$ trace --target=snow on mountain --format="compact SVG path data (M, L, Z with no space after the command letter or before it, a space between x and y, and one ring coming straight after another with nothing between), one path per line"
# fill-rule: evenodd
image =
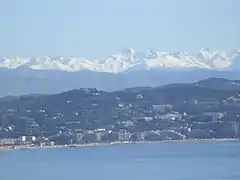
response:
M124 49L122 52L115 54L109 57L104 61L101 63L103 63L102 66L104 70L103 71L116 73L124 71L136 65L136 59L134 57L135 53L133 49Z
M209 66L195 60L194 57L193 57L185 52L170 53L166 52L155 52L151 51L149 55L149 53L147 54L145 62L146 62L147 66L149 69L152 68L209 68Z
M231 64L231 60L227 55L225 52L220 52L216 53L214 57L212 59L213 68L215 68L220 69L229 67Z
M14 57L12 58L3 57L2 59L1 57L0 66L0 67L4 68L15 69L20 67L29 62L29 59L27 58Z
M233 51L230 55L231 63L230 68L233 69L237 69L235 70L240 69L240 50L238 51Z
M56 59L54 57L50 57L47 56L43 57L33 57L29 59L28 63L24 64L24 67L28 67L32 69L39 70L43 69L48 70L59 70L57 69L65 70L69 70L69 67L61 62L61 57L60 57Z
M22 67L38 70L59 70L63 71L74 72L86 69L87 70L98 72L104 72L117 73L122 72L133 69L145 69L170 68L174 69L193 68L218 69L237 68L240 69L240 51L232 51L231 53L227 53L222 51L212 51L209 49L202 49L196 54L190 54L186 52L163 52L159 50L149 50L145 52L137 52L129 48L127 48L120 52L121 53L116 53L101 61L97 60L90 60L72 57L54 57L50 56L36 57L22 58L24 57L0 57L0 67L5 68L14 69Z
M204 63L208 65L212 68L216 69L220 69L229 67L231 64L231 59L225 52L217 51L212 51L209 49L201 49L199 53L196 58L197 58L197 60Z

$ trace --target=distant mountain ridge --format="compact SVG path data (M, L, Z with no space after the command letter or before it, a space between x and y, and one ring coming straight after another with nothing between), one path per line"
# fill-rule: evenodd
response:
M231 79L240 79L240 51L236 50L229 53L221 51L212 51L209 49L201 49L197 54L192 54L185 52L163 52L159 50L149 50L145 52L138 52L128 48L118 53L114 54L103 60L89 60L71 57L53 57L49 56L24 58L16 57L0 57L0 79L1 81L0 96L13 96L33 93L36 94L49 94L61 92L77 88L99 88L107 91L111 91L135 87L147 87L158 86L175 83L190 83L213 77Z
M178 103L187 100L201 99L202 100L210 98L218 101L226 99L235 96L239 96L240 88L240 81L230 80L222 78L211 78L203 80L194 83L172 84L155 87L138 87L121 90L110 92L105 91L95 88L85 88L75 89L58 93L46 95L42 94L31 94L27 95L10 97L0 98L0 107L9 107L20 108L27 107L25 108L40 107L49 107L54 109L63 110L64 107L69 106L75 103L87 104L98 101L105 102L105 101L111 104L116 104L123 101L142 101L143 96L146 102L151 101L152 104L157 103ZM213 87L217 84L221 84L221 87ZM138 95L140 98L138 100Z
M174 83L165 85L157 86L133 87L120 90L116 90L111 92L96 88L90 87L92 88L82 88L76 89L76 88L57 93L47 94L37 94L31 93L18 96L7 96L0 98L0 102L18 100L22 98L35 98L43 96L46 96L59 95L71 93L71 94L76 93L77 95L79 91L86 91L90 90L91 91L112 93L117 92L131 92L136 93L140 92L156 90L161 91L161 90L165 91L169 89L174 89L185 88L183 89L192 88L202 88L212 90L222 91L229 90L240 90L240 80L231 80L223 78L219 78L213 77L214 78L209 78L195 82L191 83Z
M120 72L141 70L160 69L194 69L231 70L240 70L240 50L235 50L229 53L222 51L212 51L206 48L201 49L198 53L192 54L185 52L163 52L159 50L149 50L145 52L137 52L130 48L127 48L119 53L114 54L103 60L89 60L81 58L73 57L53 57L49 56L37 57L0 57L0 68L14 69L21 68L27 68L35 70L54 70L70 72L76 72L80 71L85 70L96 72L121 73Z
M178 70L172 69L153 69L148 71L144 70L119 73L115 74L113 73L99 72L87 71L87 70L76 72L70 72L51 70L35 70L26 68L10 69L0 68L0 81L1 79L0 97L7 96L15 96L27 94L52 94L61 92L66 91L71 89L88 88L96 88L101 89L107 91L112 91L135 87L153 87L175 83L192 83L200 80L209 78L213 77L231 79L240 79L240 72L236 71L223 71L204 69L197 69L193 70L189 69Z

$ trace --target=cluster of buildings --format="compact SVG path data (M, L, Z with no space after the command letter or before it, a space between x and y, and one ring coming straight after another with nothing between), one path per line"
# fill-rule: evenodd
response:
M69 111L63 112L55 112L50 109L24 109L20 111L16 109L9 109L5 111L4 118L8 118L11 122L15 122L4 127L0 126L0 146L5 145L38 145L42 146L60 144L80 144L98 142L131 141L148 141L175 140L181 140L189 138L197 139L212 138L240 138L240 116L238 109L234 111L224 111L228 106L238 108L238 101L233 97L222 102L211 100L195 100L188 102L183 100L181 105L182 109L178 105L172 104L149 104L149 102L143 103L144 94L136 94L136 102L121 102L121 98L116 97L117 105L108 110L110 114L101 114L101 116L94 116L101 106L96 102L92 103L89 107L82 109L77 109L65 108ZM67 99L66 106L74 103ZM100 94L95 92L92 96L99 96ZM109 118L106 124L104 117ZM18 122L25 122L21 124Z

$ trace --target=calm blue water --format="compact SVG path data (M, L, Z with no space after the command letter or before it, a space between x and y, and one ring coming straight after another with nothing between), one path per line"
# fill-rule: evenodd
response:
M240 180L240 141L236 142L227 142L209 143L205 142L199 143L169 143L147 144L120 145L105 147L62 148L60 149L36 149L9 151L0 151L0 180L69 180L73 179L92 180L100 179L105 180L148 180L152 179L157 180L228 180Z

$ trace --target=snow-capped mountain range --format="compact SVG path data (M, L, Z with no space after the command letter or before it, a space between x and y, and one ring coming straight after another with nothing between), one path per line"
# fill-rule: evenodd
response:
M38 70L58 70L62 71L75 72L83 70L88 70L96 72L105 72L116 73L123 72L129 70L139 70L160 69L164 68L173 69L193 69L197 68L218 70L225 69L240 69L240 50L236 50L229 53L221 51L212 51L209 49L201 49L197 54L192 54L185 52L164 52L157 50L149 50L145 52L139 52L132 50L134 49L126 48L122 52L114 54L104 60L90 60L73 57L53 57L49 56L24 58L22 57L0 57L0 67L5 68L14 69L23 67Z

